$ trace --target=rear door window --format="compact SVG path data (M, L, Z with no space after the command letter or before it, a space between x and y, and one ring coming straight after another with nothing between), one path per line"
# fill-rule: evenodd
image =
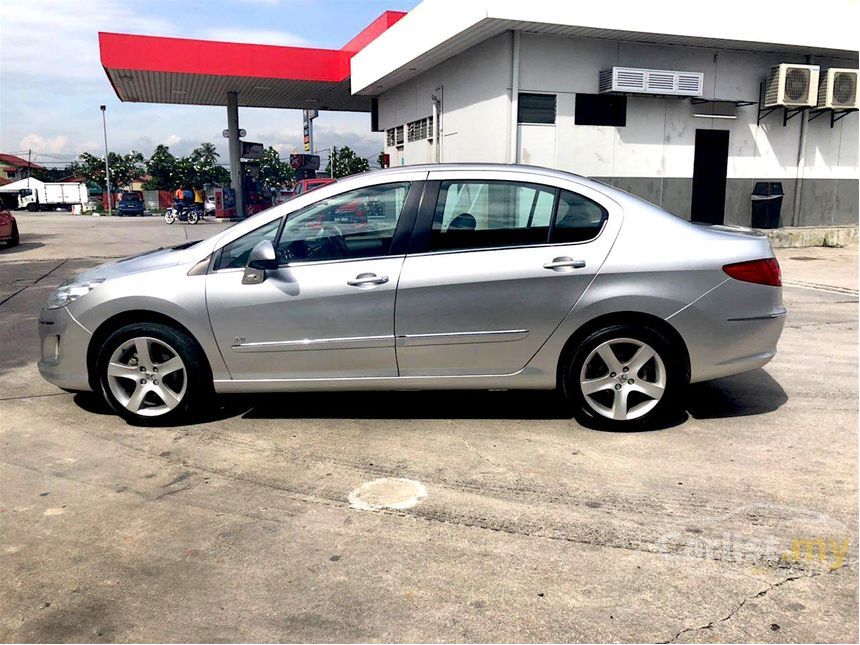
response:
M500 181L442 181L440 187L430 238L429 251L495 248L547 243L555 198L556 189L536 184Z

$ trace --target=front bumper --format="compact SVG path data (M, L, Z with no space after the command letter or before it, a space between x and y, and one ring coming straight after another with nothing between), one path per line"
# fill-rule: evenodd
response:
M90 391L86 355L92 333L81 325L72 315L67 307L51 310L43 308L40 313L38 324L41 349L41 358L37 365L41 376L49 382L63 389L81 391Z

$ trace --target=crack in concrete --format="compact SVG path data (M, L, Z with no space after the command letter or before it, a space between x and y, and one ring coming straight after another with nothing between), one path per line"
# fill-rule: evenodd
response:
M0 307L28 288L36 285L42 280L50 275L67 263L69 259L64 259L46 273L37 278L36 280L31 283L24 286L7 297L0 301Z
M494 466L494 467L504 469L500 465L487 457L479 450L471 444L468 440L457 433L456 429L455 427L452 431L455 436L466 446L468 450L474 453L477 457L486 462Z
M726 622L730 620L745 606L748 601L754 600L765 596L773 590L785 584L801 579L812 578L837 572L857 564L854 561L846 563L840 567L823 571L814 571L808 574L800 574L787 577L775 583L770 583L763 580L768 587L751 596L744 597L738 605L725 616L721 618L715 619L704 625L684 628L677 632L670 640L659 641L660 645L665 645L676 642L684 634L707 629L711 629L718 624Z

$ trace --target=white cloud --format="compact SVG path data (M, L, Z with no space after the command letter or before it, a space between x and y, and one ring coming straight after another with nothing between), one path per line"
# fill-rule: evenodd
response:
M157 143L165 143L177 154L185 154L205 140L215 143L226 161L226 142L220 135L226 124L226 109L214 107L119 103L100 63L97 31L103 31L289 45L307 45L303 39L287 31L256 28L283 24L294 29L298 22L270 23L242 19L243 11L235 11L236 20L217 27L217 21L196 21L186 26L179 17L142 4L115 0L0 0L0 150L9 151L32 148L35 154L76 155L85 151L103 154L101 104L108 104L107 125L110 150L123 153L135 148L148 156ZM247 139L275 146L283 156L302 146L301 113L297 110L257 109L240 109L240 126L248 131ZM370 133L368 115L324 112L316 123L316 146L348 145L364 156L375 155L382 147L382 135ZM272 12L286 16L296 12L276 9Z
M303 46L309 44L306 40L292 33L275 30L270 30L227 26L210 28L201 32L200 38L207 40L213 40L227 42L290 46Z
M19 144L21 150L33 150L42 153L54 154L70 152L69 145L69 139L64 135L59 135L49 138L44 137L34 133L25 135L20 141Z
M63 0L42 0L38 2L0 2L0 56L4 76L60 78L65 82L84 79L101 80L104 74L99 61L97 31L121 31L125 33L143 33L159 35L173 35L179 31L176 25L167 19L146 17L138 14L134 3L118 3L107 0L88 0L84 2L70 2Z

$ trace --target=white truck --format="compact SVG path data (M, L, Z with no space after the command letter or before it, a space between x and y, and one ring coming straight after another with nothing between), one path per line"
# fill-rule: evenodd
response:
M18 194L18 205L20 209L26 209L30 211L47 210L52 210L60 207L71 211L73 205L80 205L83 210L89 202L88 188L85 183L73 183L57 182L53 183L31 182L31 186L19 189Z

